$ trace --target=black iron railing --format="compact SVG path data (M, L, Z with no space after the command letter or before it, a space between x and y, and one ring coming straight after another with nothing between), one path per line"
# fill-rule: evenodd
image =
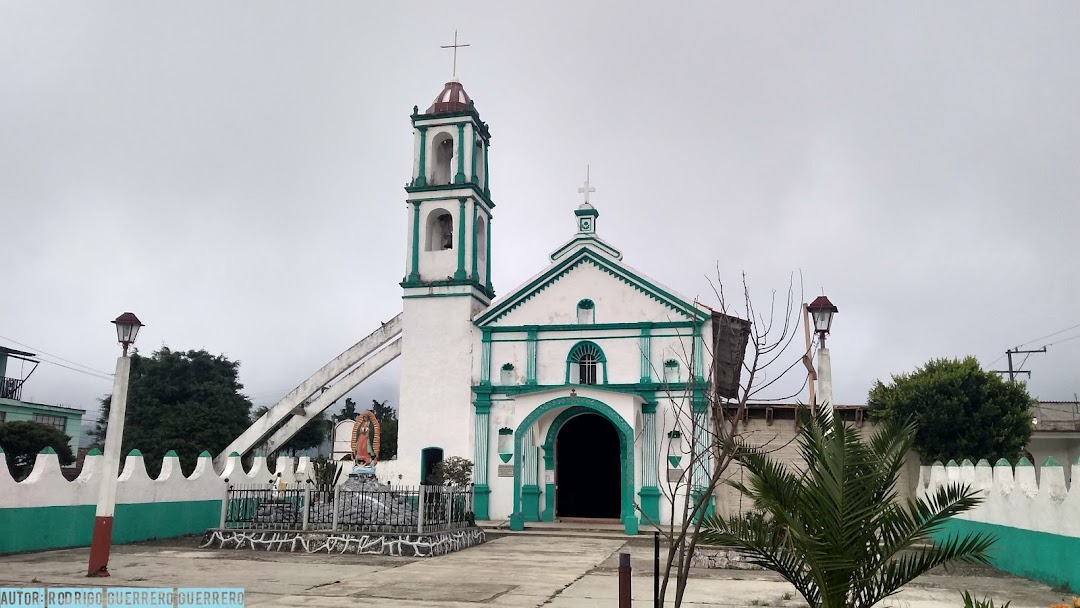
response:
M227 491L227 499L223 508L221 527L239 529L381 532L418 533L465 528L475 524L472 489L437 486L380 486L376 489L352 490L343 489L329 490L293 485L283 489L269 488L265 485L251 486L230 485Z
M3 398L15 400L21 400L21 391L23 383L23 379L4 377L0 377L0 398Z

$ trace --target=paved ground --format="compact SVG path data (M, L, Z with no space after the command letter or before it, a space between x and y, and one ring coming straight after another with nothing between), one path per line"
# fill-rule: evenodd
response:
M651 607L651 546L616 538L562 537L518 535L499 538L459 553L425 560L361 556L303 555L246 551L199 550L195 538L115 547L110 561L111 579L86 579L87 548L0 557L0 586L76 586L245 587L247 605L263 607L350 608L375 606L416 607L536 606L566 607L617 606L617 554L624 550L633 556L635 608ZM882 605L909 608L960 607L959 590L965 589L1012 603L1011 608L1045 608L1067 597L1046 586L983 569L967 568L960 574L925 576ZM767 606L793 608L804 604L791 587L768 572L699 570L688 583L687 608Z

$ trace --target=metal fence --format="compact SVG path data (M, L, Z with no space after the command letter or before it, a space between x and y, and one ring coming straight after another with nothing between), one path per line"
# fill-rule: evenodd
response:
M440 486L381 486L377 489L351 490L321 490L302 485L292 485L282 489L260 486L229 485L220 523L222 528L245 529L416 533L458 529L475 525L472 488L452 488Z

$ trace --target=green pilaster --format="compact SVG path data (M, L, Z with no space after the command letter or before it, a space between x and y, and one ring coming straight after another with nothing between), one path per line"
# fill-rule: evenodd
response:
M659 523L659 502L661 493L658 487L659 467L662 457L659 452L656 424L656 412L657 404L653 402L642 403L642 422L643 429L640 477L642 486L639 493L641 508L641 524L646 525L653 523Z
M417 127L420 136L419 159L419 163L418 172L413 184L414 186L423 187L427 185L426 178L426 142L427 138L426 134L427 128L426 126Z
M465 265L465 214L466 198L459 199L458 229L458 239L457 243L458 255L458 260L457 269L454 276L454 280L463 280L466 278Z
M472 235L471 239L472 243L471 250L471 273L470 278L473 280L478 280L478 269L477 250L478 246L476 241L477 235L477 225L478 205L474 204L472 206Z
M643 486L639 492L641 513L640 524L644 526L654 525L660 523L660 508L659 510L661 492L656 486Z
M474 512L477 519L486 520L489 516L489 509L488 462L490 434L489 421L491 403L489 398L482 396L477 399L474 404L475 412L474 437Z
M418 282L420 279L419 267L420 231L420 201L413 201L413 229L411 265L411 269L407 280L410 282Z
M486 197L490 198L489 179L489 174L488 153L489 143L486 141L483 147L484 151L484 179L483 190ZM489 236L489 243L490 241L490 234Z
M491 363L491 332L489 328L482 328L481 374L480 381L482 385L490 385Z
M540 490L538 486L534 484L522 486L522 516L525 521L530 521L537 522L541 521L539 509L540 501Z
M537 330L533 328L528 330L527 334L526 357L527 355L526 370L526 384L533 385L537 384L536 372L537 374Z
M486 264L485 277L487 290L489 295L493 293L491 278L491 252L492 230L492 219L489 214L487 218L486 259Z
M641 328L640 344L641 356L641 367L640 382L645 383L652 382L651 357L651 328L647 325Z
M454 179L454 183L459 184L465 183L464 162L464 123L458 123L458 155L457 172Z
M693 343L694 357L693 364L694 368L693 373L696 380L700 382L704 380L703 363L703 355L704 347L702 335L702 326L695 324L693 334Z
M555 517L555 495L554 474L554 448L553 441L548 441L543 445L544 455L545 486L544 487L544 510L542 516L542 521L549 522L553 522ZM550 437L555 435L549 432Z
M477 184L478 180L476 166L476 141L475 133L472 133L472 137L470 138L471 160L470 166L471 168L471 183L479 185Z

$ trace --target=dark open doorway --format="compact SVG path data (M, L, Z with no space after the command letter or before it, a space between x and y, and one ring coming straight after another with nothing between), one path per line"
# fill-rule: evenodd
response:
M421 484L427 485L436 483L434 476L435 468L443 459L443 449L435 447L431 447L422 449L421 458Z
M618 433L613 424L602 416L590 413L576 416L567 421L558 432L555 449L556 499L556 515L561 518L619 518L621 513L621 493L620 444Z

